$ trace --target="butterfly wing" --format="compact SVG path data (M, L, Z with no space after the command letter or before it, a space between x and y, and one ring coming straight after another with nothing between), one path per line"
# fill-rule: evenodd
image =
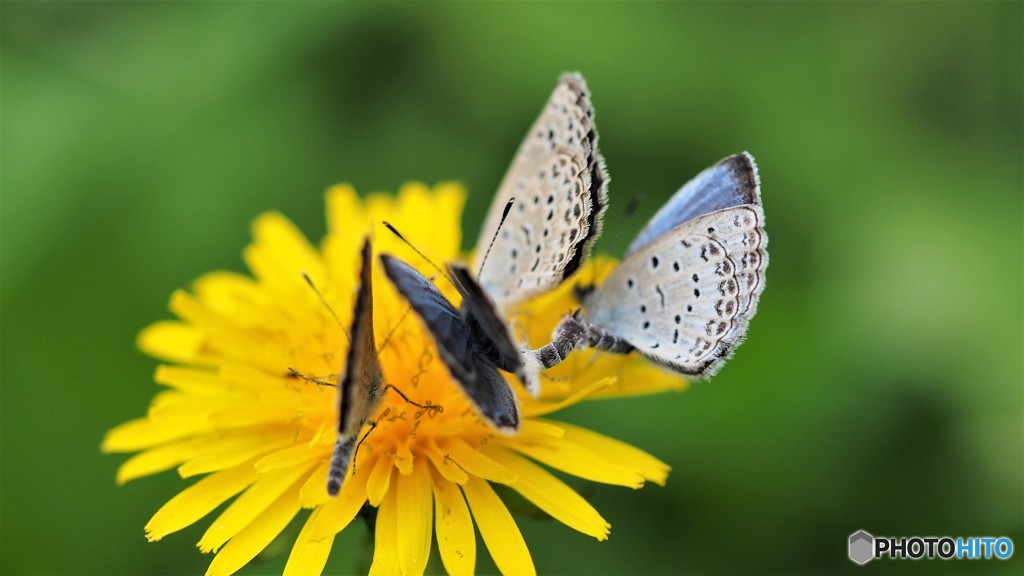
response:
M380 256L387 276L424 322L436 341L442 358L456 379L462 382L473 382L477 377L470 330L459 313L429 279L408 264L390 255L385 254Z
M532 366L525 358L522 350L516 343L512 330L500 314L494 302L472 276L468 269L458 264L451 264L449 268L455 286L463 298L462 306L464 314L478 325L482 337L486 342L477 344L478 348L485 344L493 349L493 358L499 368L516 374L532 395L536 396L539 392L539 383L533 370L527 370L527 366Z
M518 401L512 388L496 369L493 363L480 360L478 356L476 367L477 378L470 387L463 383L463 387L478 411L491 426L503 433L516 433L519 429L519 410Z
M626 253L628 255L679 225L696 217L719 210L746 204L760 205L760 185L756 165L752 156L745 152L724 159L703 171L677 191L646 225L631 244Z
M721 160L682 187L643 229L628 249L625 259L600 287L586 298L585 316L594 326L626 341L652 360L686 374L705 377L713 375L743 340L764 286L764 275L768 260L758 172L752 156L744 153Z
M360 284L357 292L350 335L351 340L343 374L339 383L338 405L339 413L338 435L328 474L328 491L331 496L336 496L346 475L357 436L362 426L380 404L383 375L377 353L373 328L373 298L371 276L372 247L368 238L364 243L361 254Z
M584 318L595 327L627 342L652 361L686 374L702 377L710 376L720 367L744 337L749 316L741 312L741 288L736 265L724 244L700 232L694 225L686 223L661 236L628 256L589 297L584 312Z
M598 151L593 109L584 80L577 74L565 74L561 78L540 116L528 132L500 186L478 240L476 257L482 259L493 238L490 260L481 270L479 282L502 310L555 287L580 267L600 233L601 221L607 202L607 176L603 159ZM499 233L498 229L506 205L514 197L515 202Z
M510 385L497 372L493 363L482 358L476 348L470 327L458 312L427 278L409 265L390 255L382 255L381 259L387 276L406 299L434 337L440 356L454 378L461 386L483 417L496 428L503 431L516 431L519 425L518 404Z

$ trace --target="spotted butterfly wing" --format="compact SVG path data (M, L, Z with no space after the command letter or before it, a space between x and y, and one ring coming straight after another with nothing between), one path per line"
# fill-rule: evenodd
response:
M761 202L760 181L755 161L749 153L744 152L724 159L701 173L681 188L658 212L640 232L627 251L626 257L679 225L705 215L728 214L732 219L719 219L722 223L693 223L711 238L723 243L736 265L741 294L741 310L748 318L754 315L760 293L763 289L764 274L767 263L767 237L764 230L764 214Z
M350 345L344 370L339 383L338 408L339 412L338 435L329 468L327 490L332 497L337 495L343 483L349 467L358 435L362 427L379 405L382 398L383 375L378 357L373 328L373 300L371 271L372 247L368 238L364 243L361 253L360 283L356 296L350 335Z
M406 299L434 337L440 356L454 379L458 382L484 419L499 431L512 432L519 429L519 410L515 394L508 382L497 372L497 366L503 361L498 350L510 345L512 341L495 343L492 336L501 332L492 332L493 326L484 329L474 314L477 310L471 307L458 310L439 292L434 284L411 266L392 256L384 254L381 258L386 275ZM490 320L485 319L483 324L489 324Z
M766 238L757 169L752 157L745 153L725 159L704 172L677 192L638 235L621 263L586 300L582 317L596 330L628 344L653 361L683 373L703 377L713 375L743 340L764 286L764 272L767 265Z
M526 136L500 186L478 240L477 258L482 258L493 238L490 260L481 270L479 282L501 310L506 310L517 303L554 288L583 264L600 233L602 216L607 204L607 176L603 159L598 150L593 108L584 80L579 74L564 74L540 115ZM504 208L512 197L516 200L505 222L501 224Z

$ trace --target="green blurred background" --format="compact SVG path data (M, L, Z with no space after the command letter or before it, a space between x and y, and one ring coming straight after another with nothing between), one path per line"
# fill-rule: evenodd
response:
M172 472L117 487L113 476L123 456L98 453L105 430L142 414L155 391L154 362L134 349L138 330L164 317L170 292L213 269L239 270L252 218L269 209L281 210L317 241L324 232L322 194L329 185L346 180L362 191L395 189L406 180L461 179L471 191L465 216L467 249L513 152L563 69L583 72L592 90L613 203L601 249L618 255L647 217L688 178L726 155L749 149L761 167L771 262L766 289L746 343L718 377L683 394L590 403L563 416L647 449L674 467L667 486L641 490L580 486L613 526L610 540L602 544L549 520L519 518L538 568L542 573L1021 573L1024 562L1024 315L1022 5L1015 2L768 4L527 4L25 3L2 3L2 542L0 572L21 573L202 573L210 559L194 549L205 523L149 545L141 529L155 509L186 484ZM886 535L1010 535L1019 547L1011 562L877 561L861 569L846 559L846 536L858 529ZM366 559L364 526L353 524L339 539L328 569L347 573ZM287 554L284 543L245 573L279 573ZM647 201L617 237L626 199L639 192ZM494 570L481 552L480 570Z

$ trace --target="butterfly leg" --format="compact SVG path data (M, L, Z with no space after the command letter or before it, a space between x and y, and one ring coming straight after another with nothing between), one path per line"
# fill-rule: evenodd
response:
M434 404L428 400L425 404L421 404L412 400L398 388L391 384L387 384L384 388L385 393L389 389L393 390L407 403L417 407L426 412L433 414L443 412L443 406L436 404Z
M312 383L322 386L337 387L337 383L333 382L327 382L314 378L307 376L293 368L289 367L288 369L293 376Z

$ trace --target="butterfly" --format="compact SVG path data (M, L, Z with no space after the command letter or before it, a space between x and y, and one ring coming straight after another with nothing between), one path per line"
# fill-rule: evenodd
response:
M520 146L493 200L477 243L479 282L502 311L556 287L580 268L600 234L603 214L607 206L607 173L604 160L598 149L598 137L594 122L594 112L584 78L577 73L567 73L562 75L547 103ZM478 249L490 243L495 259L482 266L488 252ZM517 199L510 213L502 224L503 209L512 198Z
M462 297L462 308L456 309L424 275L392 255L381 256L386 274L434 336L443 362L486 421L499 431L513 432L519 429L519 409L514 391L497 369L515 373L531 394L539 394L539 363L519 345L503 315L517 304L557 286L579 269L600 233L602 216L607 204L607 172L598 148L593 109L583 77L577 74L564 74L519 148L495 196L478 243L478 281L464 265L450 264L447 275ZM486 260L493 250L494 260Z
M338 434L328 473L328 492L332 497L337 495L345 479L360 430L381 403L386 388L383 384L384 378L378 356L373 327L373 297L371 267L372 259L372 248L369 239L364 242L361 253L360 284L357 291L350 334L350 344L344 371L339 381L338 408L339 413Z
M508 382L498 373L498 368L516 374L529 389L536 386L535 378L526 370L526 359L506 322L500 317L494 304L464 266L454 265L449 266L450 278L463 299L462 308L457 310L445 297L432 282L410 265L391 255L383 254L381 259L386 275L429 329L436 343L440 356L454 378L462 387L482 416L499 431L510 432L518 430L519 424L518 406L515 394Z
M764 287L768 255L758 172L753 157L744 152L727 158L705 170L681 188L655 215L632 242L621 262L600 286L583 291L582 309L564 318L554 332L553 342L535 351L536 358L545 367L555 366L580 344L607 351L624 353L636 350L651 361L681 373L697 377L708 377L716 373L744 338Z

